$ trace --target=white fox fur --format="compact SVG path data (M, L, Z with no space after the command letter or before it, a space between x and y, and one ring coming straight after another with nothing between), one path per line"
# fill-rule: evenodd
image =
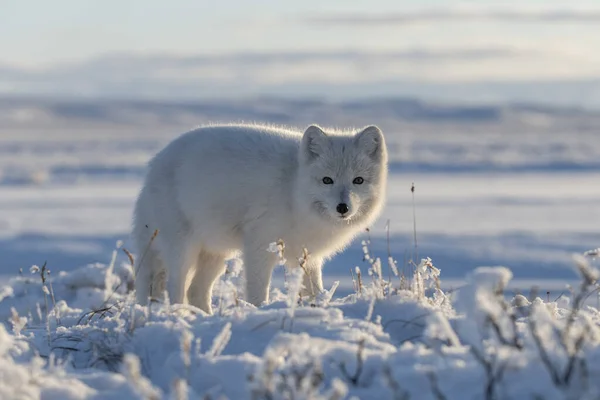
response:
M322 290L321 268L323 261L345 247L354 236L373 222L379 214L384 203L387 175L387 153L383 135L379 128L370 125L357 133L326 131L317 126L310 126L304 133L277 127L249 125L223 125L201 127L184 134L170 143L151 160L148 173L135 207L133 234L139 261L136 270L135 286L137 301L145 305L149 298L159 296L166 288L171 303L189 303L211 314L211 298L213 282L224 272L226 258L242 250L246 282L246 300L257 306L268 299L272 271L277 262L277 254L266 251L271 243L281 239L285 242L285 256L295 266L305 247L309 253L304 283L305 289ZM156 228L160 233L151 240Z

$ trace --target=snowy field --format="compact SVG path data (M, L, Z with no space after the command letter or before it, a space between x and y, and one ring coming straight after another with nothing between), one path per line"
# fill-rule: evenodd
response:
M600 373L598 310L589 308L576 317L569 310L575 302L581 275L591 281L585 291L593 291L596 277L593 257L581 261L578 275L572 255L600 246L600 140L600 112L527 106L459 106L426 104L410 100L379 100L338 103L266 99L208 103L80 102L0 99L0 315L9 333L0 330L1 375L0 398L116 398L341 398L447 399L488 398L597 398L600 388L594 374ZM311 123L344 127L376 123L384 130L391 155L388 204L380 221L344 252L325 265L324 278L327 289L340 282L331 300L326 292L310 307L308 300L296 307L292 275L284 286L283 271L277 271L272 304L256 310L239 298L239 263L234 260L214 299L217 316L206 316L196 309L158 304L150 310L134 306L128 297L131 275L128 257L119 249L110 263L118 240L128 249L132 207L149 157L177 135L203 122L255 121L304 127ZM370 240L369 252L383 261L382 274L367 275L370 263L364 260L362 240ZM425 263L415 276L413 264L428 256L441 271L441 287ZM30 267L48 264L51 285L30 274ZM408 280L404 283L388 269L388 250ZM533 287L546 302L514 296L520 292L528 296ZM350 273L359 267L364 281L359 290ZM479 266L505 266L512 270L481 270L467 278ZM415 255L412 183L418 248ZM45 300L43 285L54 294ZM494 291L506 287L502 297ZM595 295L585 300L595 305Z

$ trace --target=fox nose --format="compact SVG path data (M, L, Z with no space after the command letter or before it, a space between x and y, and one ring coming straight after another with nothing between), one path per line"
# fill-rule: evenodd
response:
M348 205L345 203L339 203L336 208L336 211L341 214L344 214L348 212L349 210Z

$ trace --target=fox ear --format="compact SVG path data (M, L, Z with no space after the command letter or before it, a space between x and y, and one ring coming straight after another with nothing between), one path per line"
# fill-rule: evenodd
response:
M371 157L379 160L384 150L384 139L382 131L378 127L373 125L365 128L355 136L355 143L357 147L361 150L365 152Z
M305 130L302 140L302 149L306 159L310 161L314 160L319 157L322 153L327 136L323 130L319 127L315 125L311 125Z

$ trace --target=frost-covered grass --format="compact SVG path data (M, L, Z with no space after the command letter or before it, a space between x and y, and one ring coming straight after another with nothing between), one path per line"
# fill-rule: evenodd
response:
M600 392L600 311L585 304L596 295L600 273L594 265L595 250L574 258L582 285L553 302L519 295L508 299L505 289L513 274L506 268L478 268L468 276L466 285L449 294L440 289L440 271L428 258L399 267L390 256L371 254L365 240L361 268L352 269L355 293L341 298L334 296L335 287L313 298L299 298L302 268L288 271L284 288L273 287L270 303L257 308L243 301L242 266L240 260L230 260L225 274L215 288L213 300L214 315L208 315L195 307L158 301L145 308L133 302L131 262L116 263L116 250L109 265L94 264L63 274L36 267L13 278L0 291L0 377L0 398L78 399L83 398L134 398L322 399L367 398L394 399L455 399L596 398Z

